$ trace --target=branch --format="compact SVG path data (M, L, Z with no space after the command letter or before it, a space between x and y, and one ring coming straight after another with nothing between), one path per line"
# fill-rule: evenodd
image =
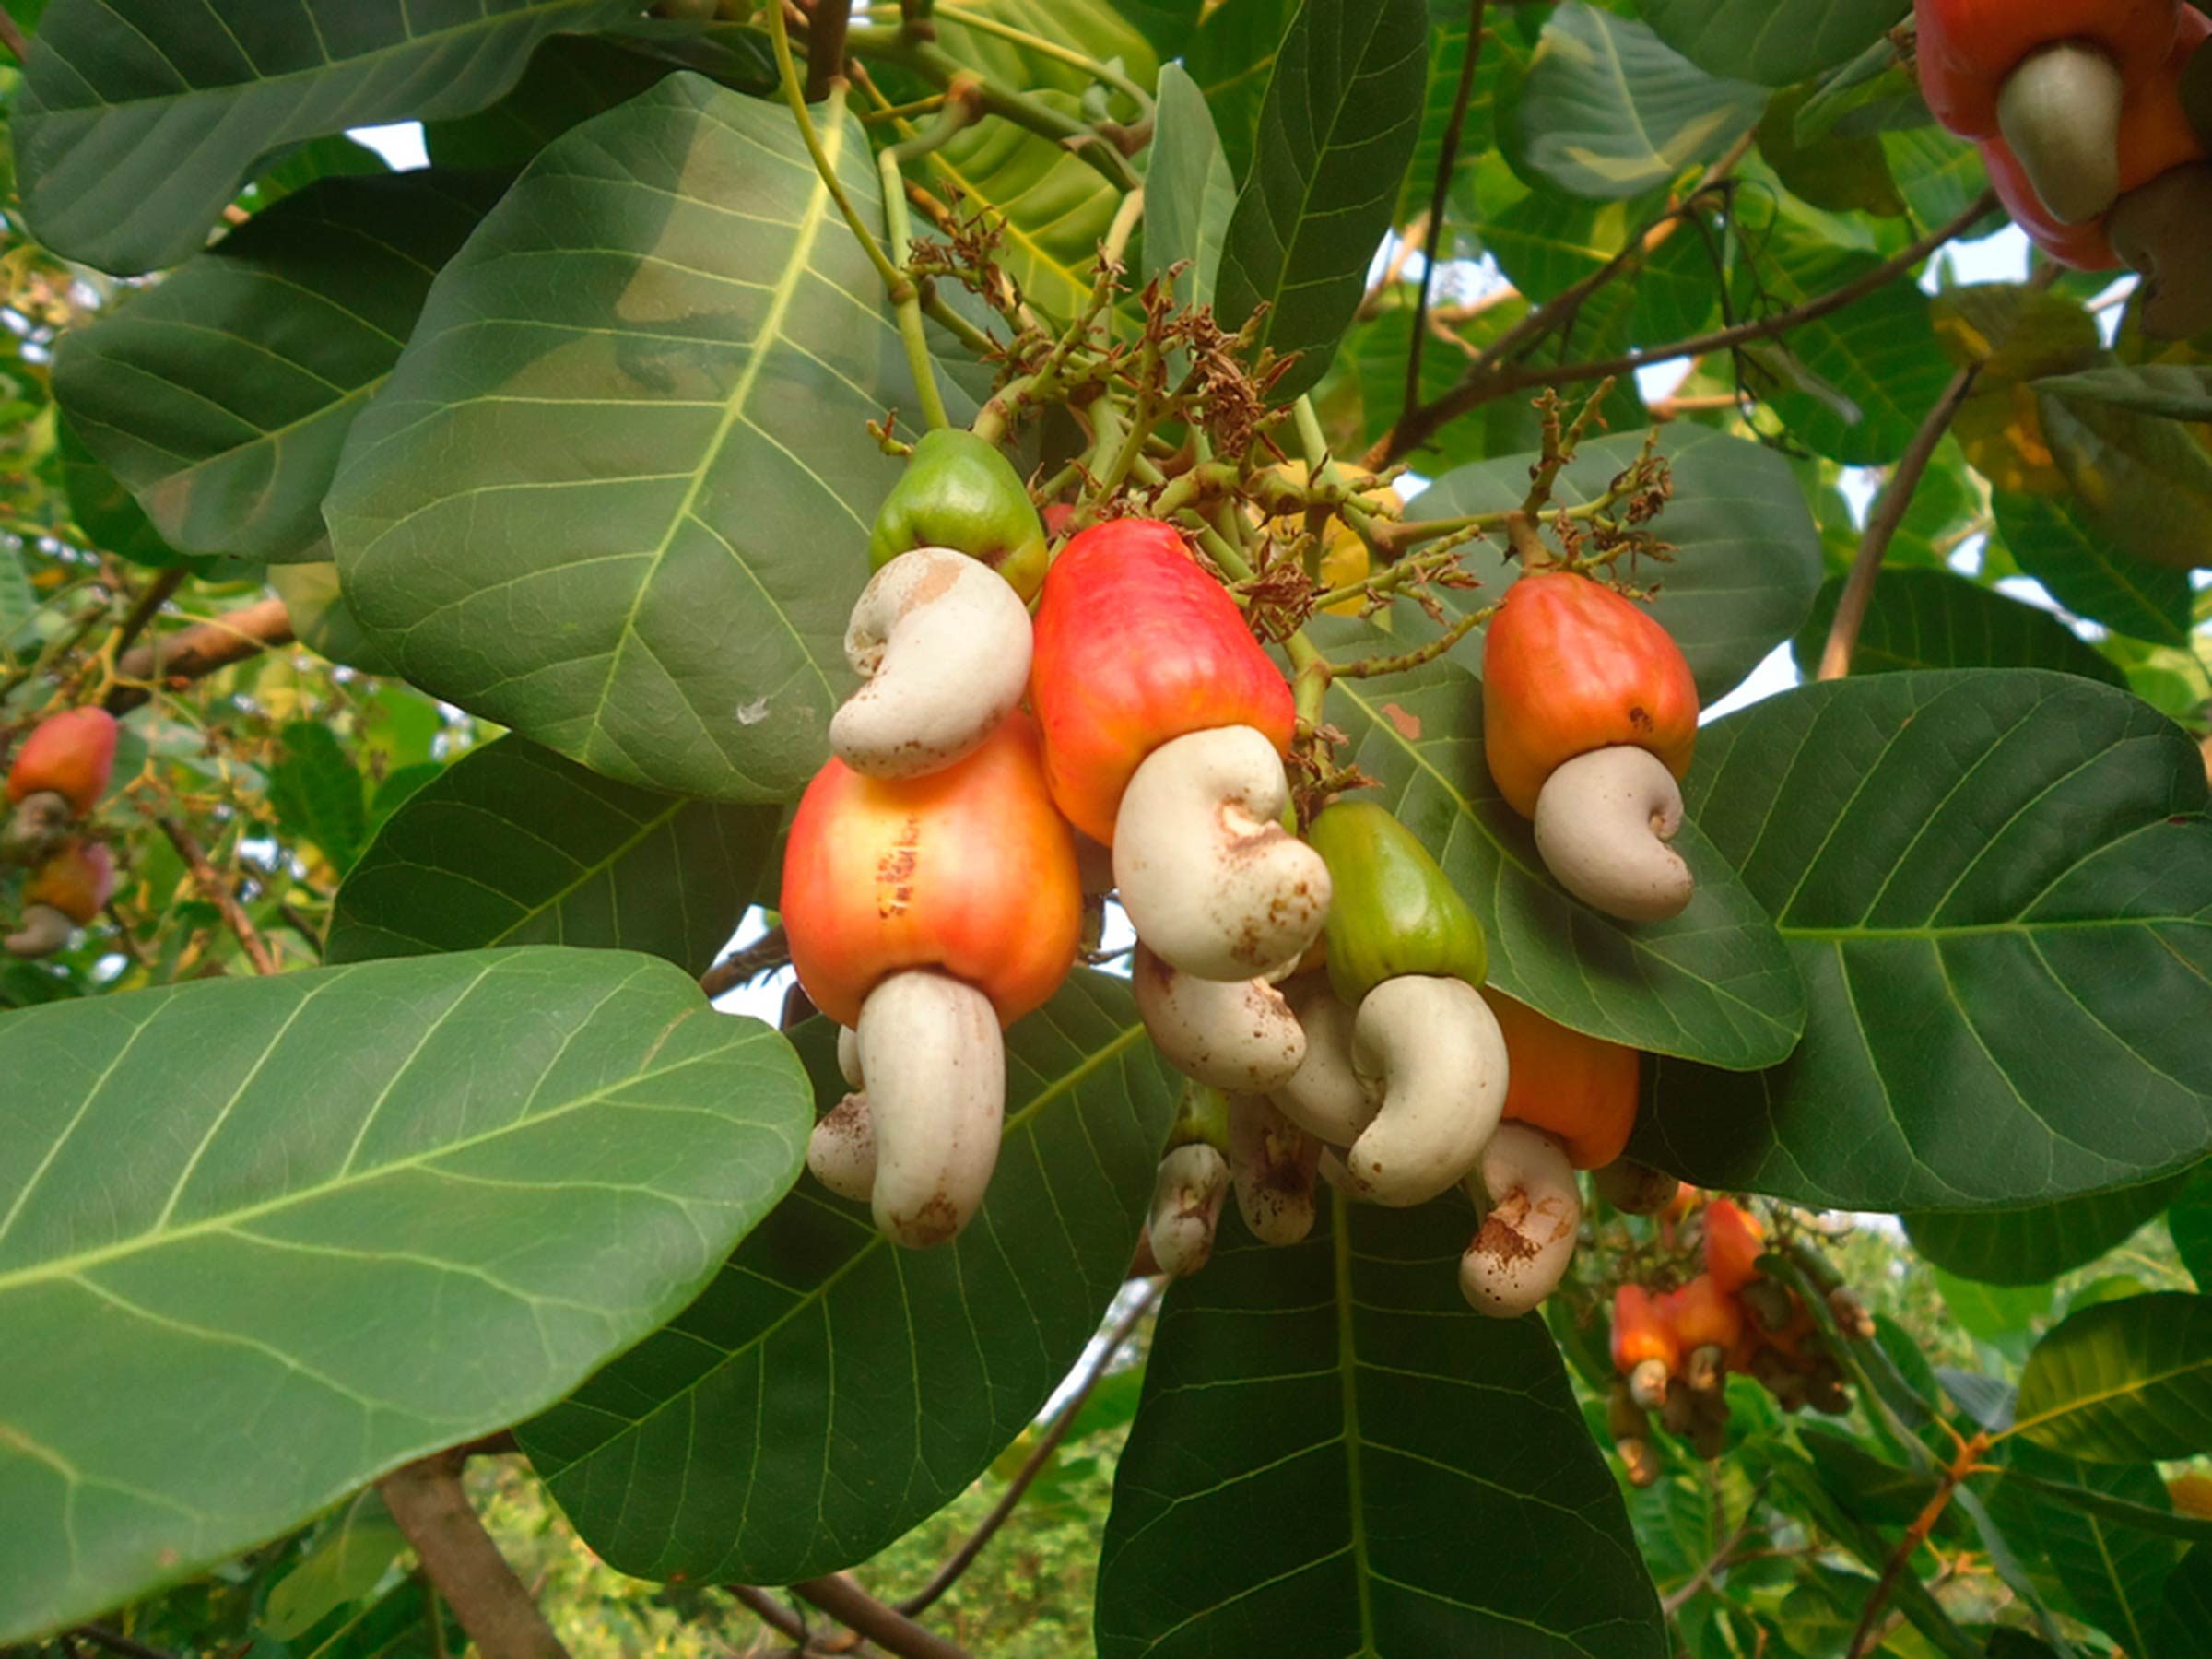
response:
M1866 614L1879 569L1936 450L1979 377L1978 365L1959 371L1916 433L1877 502L1847 578L1822 653L1817 677L1823 682L1847 677L1853 653Z
M789 1589L900 1659L975 1659L964 1648L939 1637L865 1592L850 1579L839 1573L791 1584Z
M990 1512L923 1588L898 1604L897 1611L911 1616L925 1611L960 1578L1012 1513L1030 1487L1046 1468L1092 1393L1106 1375L1111 1365L1157 1300L1166 1280L1155 1280L1108 1335L1100 1353Z
M1846 1650L1845 1659L1864 1659L1879 1638L1879 1616L1903 1571L1932 1532L1962 1482L1980 1466L1979 1459L1990 1443L1986 1435L1977 1435L1962 1445L1958 1456L1945 1471L1937 1489L1906 1532L1884 1566Z
M178 1659L175 1655L96 1624L88 1624L75 1629L70 1634L82 1638L94 1645L129 1659ZM5 11L0 11L0 17L6 17Z
M0 8L0 44L5 44L19 64L28 64L29 44L20 28L4 8ZM98 1641L98 1637L91 1635L92 1627L87 1627L83 1632L90 1640Z
M192 873L195 882L211 901L215 903L257 973L267 976L278 971L275 956L245 913L230 886L213 866L206 854L188 830L172 817L157 816L156 822Z
M788 964L792 957L784 930L779 925L750 944L728 954L700 977L700 985L711 1001L743 984Z
M282 599L268 598L132 647L116 665L119 678L126 682L112 687L103 703L109 712L120 715L148 701L153 694L148 686L186 683L250 658L265 649L291 642L295 634Z
M1527 387L1565 385L1628 374L1644 367L1700 356L1780 335L1837 312L1895 280L1995 207L1994 191L1985 191L1966 211L1851 282L1805 303L1770 317L1662 346L1640 348L1612 359L1568 365L1507 365L1487 354L1460 383L1435 401L1420 406L1376 448L1380 465L1399 459L1422 444L1448 421L1485 403ZM1571 300L1577 307L1587 296L1586 289L1612 277L1620 266L1641 253L1633 248L1524 320L1500 346L1535 337L1534 324Z
M1428 210L1427 231L1423 247L1423 267L1418 293L1408 356L1401 420L1411 415L1419 406L1420 371L1426 339L1428 312L1439 244L1442 238L1446 199L1483 45L1486 0L1470 0L1469 35L1442 143Z
M118 629L112 650L119 653L125 652L182 583L186 575L184 568L180 565L159 573L135 603Z
M416 1550L426 1575L452 1608L484 1659L570 1659L537 1606L490 1539L462 1488L460 1474L465 1459L448 1451L401 1467L376 1484L395 1523Z
M792 1641L805 1645L808 1643L809 1632L805 1622L764 1590L747 1584L730 1584L725 1587L731 1594L763 1622Z

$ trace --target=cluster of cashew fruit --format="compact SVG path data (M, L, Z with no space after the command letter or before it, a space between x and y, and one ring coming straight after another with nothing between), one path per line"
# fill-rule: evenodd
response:
M33 730L15 757L6 780L7 818L0 829L0 863L27 869L17 928L0 938L0 947L19 958L47 957L68 944L77 927L93 921L113 889L113 867L106 846L77 831L109 788L117 737L116 723L105 711L88 708L69 711L45 720Z
M2142 320L2148 333L2183 338L2212 327L2212 153L2183 97L2186 77L2212 75L2212 59L2200 57L2212 19L2182 0L1917 0L1919 78L1932 112L1952 132L1978 142L1998 195L2019 227L2053 259L2081 269L2111 269L2124 263L2143 276Z
M1843 1415L1852 1408L1841 1369L1826 1350L1818 1324L1793 1288L1761 1270L1767 1246L1764 1229L1749 1213L1724 1197L1701 1204L1695 1189L1685 1188L1667 1208L1670 1232L1676 1222L1701 1258L1701 1269L1669 1289L1626 1281L1615 1288L1610 1351L1618 1377L1609 1401L1609 1428L1631 1484L1647 1488L1660 1477L1653 1418L1668 1432L1688 1440L1699 1456L1712 1461L1724 1453L1729 1412L1724 1385L1728 1373L1747 1375L1768 1390L1784 1410ZM1822 1263L1828 1307L1840 1330L1853 1341L1872 1338L1874 1324L1860 1300Z

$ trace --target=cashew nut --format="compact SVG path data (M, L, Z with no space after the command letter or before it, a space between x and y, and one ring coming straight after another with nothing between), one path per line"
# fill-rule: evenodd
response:
M1404 974L1371 990L1354 1018L1353 1063L1381 1106L1347 1151L1343 1162L1350 1190L1371 1201L1391 1206L1418 1206L1452 1186L1472 1169L1498 1127L1509 1080L1504 1036L1482 995L1462 980Z
M1617 746L1580 755L1555 768L1539 794L1533 825L1538 852L1549 871L1570 893L1604 913L1630 922L1657 922L1678 915L1691 900L1695 880L1681 855L1666 844L1681 828L1683 810L1678 785L1663 760L1636 746Z
M2159 338L2186 338L2212 328L2212 162L2196 162L2174 168L2120 199L2108 218L2107 229L2116 253L2143 277L2136 308L2146 332Z
M1241 1212L1248 1230L1264 1243L1287 1247L1306 1238L1315 1218L1314 1190L1321 1144L1278 1112L1265 1097L1248 1094L1231 1094L1229 1104L1229 1162Z
M1148 1226L1151 1252L1161 1271L1174 1277L1188 1277L1203 1268L1212 1253L1219 1214L1229 1183L1229 1168L1221 1154L1208 1143L1194 1142L1171 1149L1159 1165Z
M877 1159L872 1112L865 1093L851 1093L816 1124L809 1139L806 1155L807 1169L821 1184L838 1196L863 1203L871 1198L877 1174Z
M2041 202L2053 218L2069 225L2091 222L2110 209L2119 191L2119 134L2124 93L2123 76L2112 58L2100 49L2077 41L2064 41L2042 48L2022 61L2006 78L1997 100L1999 129Z
M65 947L73 936L76 924L60 910L45 904L30 903L24 907L18 931L0 940L0 946L15 957L29 959L49 956Z
M1171 1065L1198 1083L1232 1091L1265 1092L1288 1082L1306 1053L1306 1038L1282 994L1262 978L1232 982L1204 979L1178 971L1139 943L1133 961L1133 988L1138 1011L1156 1047Z
M1652 1167L1624 1157L1591 1171L1595 1192L1616 1209L1625 1214L1645 1216L1657 1214L1672 1204L1681 1189L1679 1180Z
M63 841L76 815L69 799L57 792L39 790L25 796L0 825L0 863L30 866L41 863Z
M893 974L871 992L861 1008L857 1042L861 1070L866 1078L877 1157L871 1205L877 1228L893 1241L914 1248L941 1243L956 1236L982 1205L997 1157L1003 1120L1005 1080L1003 1036L993 1005L984 993L935 971L918 970Z
M1572 1168L1562 1144L1548 1134L1517 1122L1500 1124L1465 1182L1479 1209L1487 1194L1488 1213L1462 1257L1459 1285L1476 1311L1495 1317L1515 1317L1534 1310L1558 1287L1573 1255L1583 1211Z
M944 547L919 547L890 559L870 581L853 611L845 639L846 659L868 682L848 698L830 721L830 743L837 755L854 771L886 780L916 777L944 769L973 752L1019 702L1026 688L1031 656L1031 629L1026 606L1007 582L986 566Z
M1186 972L1216 981L1240 981L1267 974L1307 949L1326 918L1332 887L1321 855L1284 830L1277 820L1288 797L1288 779L1272 742L1253 727L1233 726L1192 733L1162 745L1135 772L1119 806L1112 853L1116 885L1135 932L1159 956Z
M1374 1117L1374 1107L1352 1063L1353 1013L1334 995L1325 974L1316 973L1292 982L1286 994L1290 1007L1301 1026L1305 1041L1304 1055L1293 1076L1270 1094L1274 1104L1292 1122L1324 1142L1347 1147Z

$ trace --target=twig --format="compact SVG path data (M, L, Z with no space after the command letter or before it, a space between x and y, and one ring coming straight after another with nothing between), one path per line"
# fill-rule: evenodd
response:
M851 6L837 0L813 0L810 10L806 79L805 96L807 102L818 102L828 96L832 85L843 76L846 38L851 19Z
M971 1535L919 1591L897 1604L897 1611L912 1617L927 1609L958 1582L1012 1513L1030 1486L1039 1477L1071 1429L1084 1405L1106 1375L1111 1365L1156 1301L1166 1280L1156 1280L1108 1335L1100 1355L994 1506Z
M29 53L29 44L20 28L5 9L0 9L0 44L5 44L19 64L27 64Z
M185 580L186 571L180 565L161 572L139 596L118 628L111 649L121 657Z
M1403 458L1458 415L1515 391L1536 385L1556 386L1620 376L1654 364L1701 356L1782 335L1837 312L1895 280L1995 207L1994 192L1984 192L1967 210L1852 281L1800 305L1774 315L1670 344L1637 349L1608 359L1562 365L1505 365L1487 355L1456 387L1417 409L1371 451L1371 464L1379 465ZM1515 335L1568 298L1598 279L1606 279L1632 258L1626 254L1516 325Z
M804 1645L807 1644L810 1633L806 1625L799 1617L764 1590L748 1584L734 1583L724 1586L731 1594L766 1624L788 1640Z
M1980 1467L1980 1459L1990 1444L1987 1436L1978 1434L1963 1445L1957 1458L1945 1469L1938 1488L1923 1508L1884 1565L1845 1653L1845 1659L1864 1659L1879 1637L1880 1615L1899 1578L1919 1547L1925 1542L1961 1483Z
M107 1651L134 1659L177 1659L176 1655L138 1641L132 1638L96 1624L88 1624L76 1628L72 1633Z
M117 665L118 683L109 692L103 703L110 713L121 714L147 702L153 694L148 687L171 681L197 679L295 639L292 625L282 599L269 598L136 645L124 654Z
M1446 200L1483 45L1486 0L1471 0L1468 39L1432 185L1423 252L1423 265L1418 293L1408 355L1401 420L1410 416L1419 406L1420 373L1427 334L1427 318L1439 246L1443 235Z
M1747 1504L1742 1521L1688 1581L1663 1598L1661 1605L1662 1615L1670 1618L1707 1585L1717 1572L1733 1563L1735 1550L1751 1529L1764 1487L1763 1482Z
M484 1659L568 1659L568 1654L537 1606L489 1537L462 1488L460 1474L465 1459L450 1451L403 1466L376 1484L394 1521L415 1549L427 1576L451 1607Z
M790 949L783 928L777 926L750 944L728 954L700 977L700 984L709 1000L790 963Z
M843 1575L830 1575L793 1583L791 1590L900 1659L975 1659L965 1649L933 1633L869 1594Z
M1978 379L1979 366L1968 366L1956 374L1897 464L1877 503L1850 571L1822 652L1817 677L1823 682L1846 677L1881 565L1938 446Z
M269 976L278 971L275 956L245 913L230 886L213 866L204 850L184 827L171 817L157 816L156 822L192 873L202 891L215 903L257 973Z

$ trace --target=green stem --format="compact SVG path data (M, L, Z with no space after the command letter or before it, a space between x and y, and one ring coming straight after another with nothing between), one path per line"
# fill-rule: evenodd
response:
M893 295L898 325L924 418L933 429L952 425L938 386L925 334L920 288L910 279L903 284L904 293ZM903 272L911 257L911 229L900 171L900 146L885 148L878 157L887 233L892 259Z
M781 6L767 8L773 50L785 96L819 177L896 302L912 284L873 236L837 175L808 111ZM832 90L827 110L832 123L841 120L843 109L842 83Z
M940 22L950 22L994 36L1077 68L1129 97L1136 105L1140 117L1149 114L1154 107L1151 96L1139 85L1110 65L1061 44L1007 24L987 15L948 6L936 8L935 15ZM870 6L870 14L898 15L900 6Z

